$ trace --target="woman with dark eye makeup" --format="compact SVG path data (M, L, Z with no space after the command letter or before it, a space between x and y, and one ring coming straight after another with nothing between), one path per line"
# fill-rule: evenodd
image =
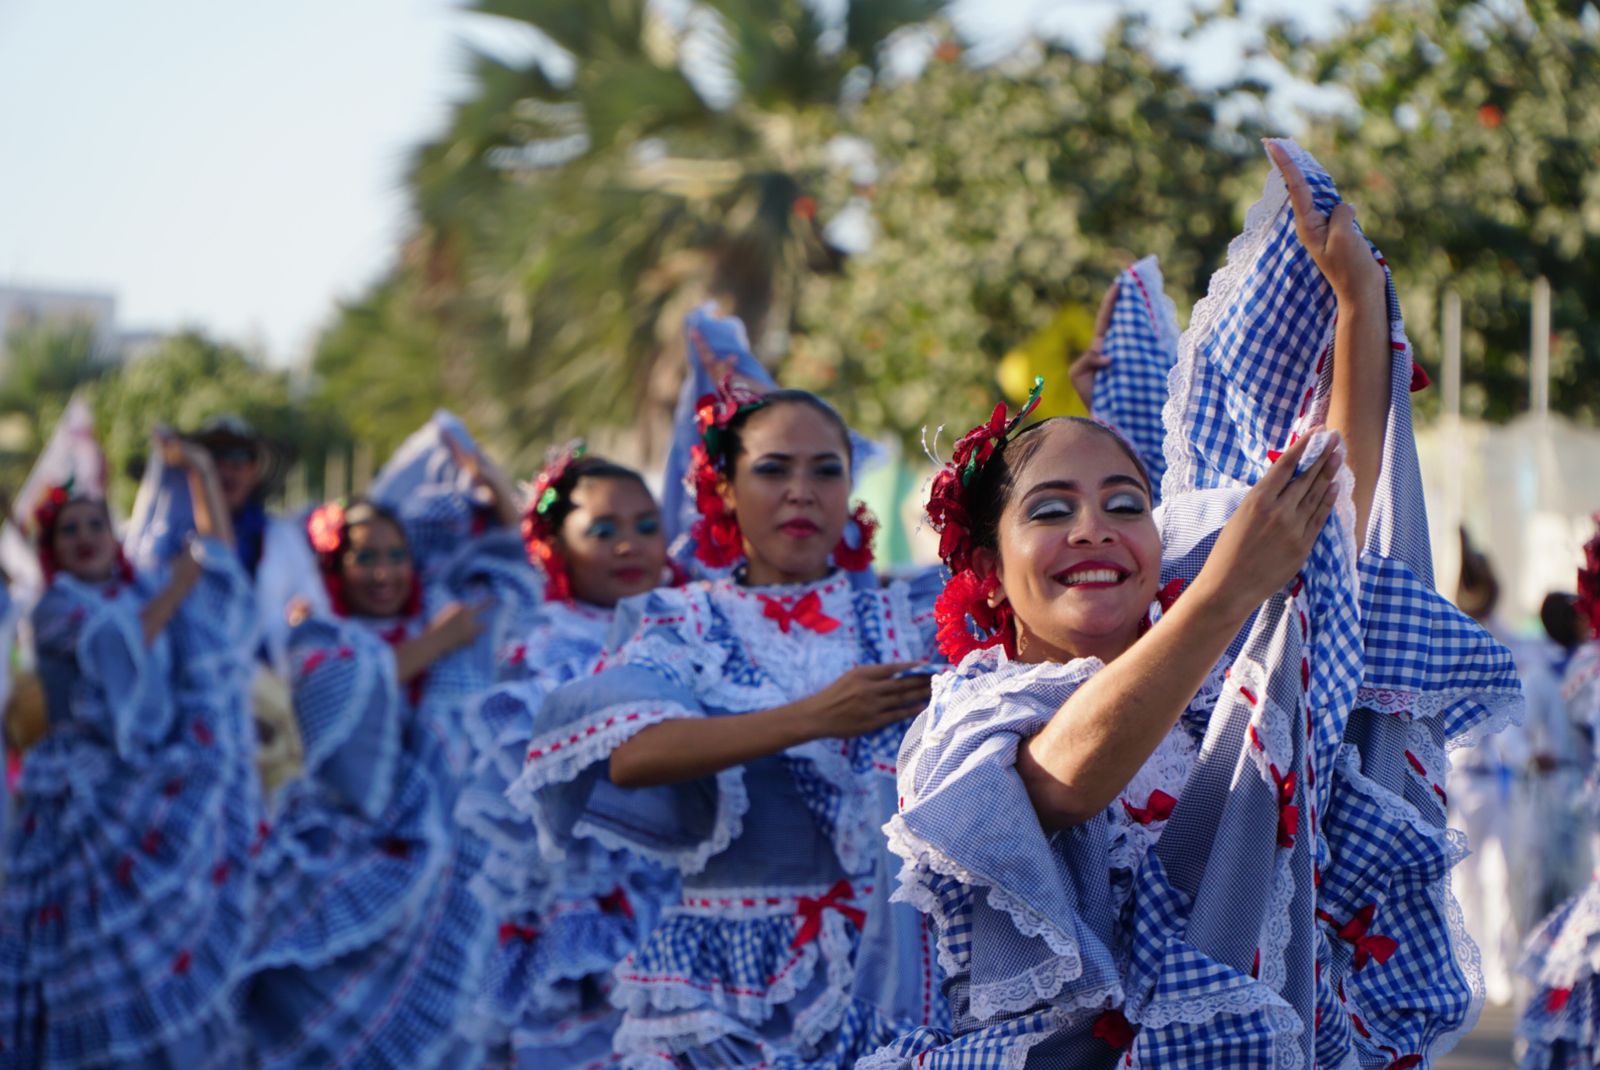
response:
M621 1012L610 1003L611 971L650 926L673 882L665 870L630 854L589 843L574 847L558 865L542 859L535 829L504 797L519 774L534 731L534 716L550 689L594 673L621 601L653 590L671 576L660 510L639 472L586 454L581 442L556 450L531 487L521 529L528 554L545 579L545 597L528 623L499 653L501 684L468 705L464 721L478 758L456 810L457 820L489 844L488 858L472 888L499 923L483 991L475 1006L473 1027L485 1041L489 1065L557 1070L587 1068L606 1061Z
M906 722L927 701L927 676L918 672L933 652L932 596L938 583L860 583L849 576L870 566L870 548L843 538L851 514L851 435L830 405L806 392L776 389L760 394L730 382L698 405L699 438L690 472L697 517L692 534L699 562L730 574L624 601L600 673L556 689L542 706L511 801L532 819L546 858L581 857L592 845L627 850L669 868L683 887L616 970L612 999L624 1010L612 1043L626 1065L674 1067L848 1066L905 1027L944 1020L931 952L914 911L886 899L891 871L878 827L892 810L894 757Z
M469 889L485 855L481 841L458 828L453 816L469 752L459 707L493 683L495 645L504 639L505 622L523 617L538 585L515 529L515 504L508 480L466 440L460 426L442 415L406 444L374 482L374 500L322 506L311 514L307 528L333 613L326 617L300 612L289 638L293 702L305 748L305 774L281 789L255 865L259 897L248 958L241 969L240 1004L253 1040L253 1058L262 1067L460 1067L474 1064L481 1045L464 1027L494 939L494 920Z
M185 474L196 504L193 536L158 584L134 573L122 555L105 502L60 485L46 494L34 517L39 559L48 586L31 616L39 676L49 714L49 731L25 756L5 844L4 887L0 891L0 1062L7 1066L178 1068L239 1066L244 1056L231 994L234 970L244 954L252 899L249 855L260 811L251 763L254 741L246 699L252 660L253 608L248 579L239 566L215 473L206 454L163 434L156 441L170 467Z
M947 976L954 1027L916 1029L859 1064L862 1070L1163 1067L1426 1066L1473 1025L1483 985L1448 882L1463 849L1444 825L1445 745L1517 715L1522 697L1508 652L1434 592L1409 414L1413 367L1388 271L1315 161L1289 142L1268 144L1276 172L1178 346L1164 411L1166 473L1159 512L1148 470L1127 440L1097 421L996 416L963 437L933 485L927 509L953 577L939 601L940 642L956 667L936 680L931 705L909 732L900 756L899 811L885 828L904 865L898 894L930 916ZM1121 283L1114 301L1139 299Z

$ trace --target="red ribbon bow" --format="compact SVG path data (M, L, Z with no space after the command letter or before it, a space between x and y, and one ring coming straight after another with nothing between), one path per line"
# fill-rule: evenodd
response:
M1371 960L1377 961L1380 965L1386 963L1399 947L1398 941L1383 935L1368 935L1368 930L1372 923L1376 909L1376 903L1370 903L1354 915L1351 920L1337 930L1338 937L1352 944L1354 948L1353 969L1359 971ZM1334 920L1324 911L1318 910L1318 916L1332 924Z
M843 902L854 898L853 888L849 880L841 879L821 898L799 896L797 913L802 919L802 926L791 943L791 948L798 948L816 939L820 934L823 912L828 909L836 910L859 929L866 923L865 911Z
M528 925L520 925L506 921L499 926L498 939L500 946L505 946L515 939L530 943L539 937L539 930L536 926Z
M780 600L764 595L758 596L763 606L764 616L777 622L782 632L788 634L794 623L820 634L827 634L840 627L840 621L822 612L820 594L816 591L811 591L804 596L791 608L784 605Z
M1277 842L1280 847L1293 847L1298 827L1299 808L1293 802L1296 784L1296 774L1292 772L1282 777L1275 765L1269 765L1269 771L1278 789L1279 819L1277 834Z
M1549 1013L1558 1013L1566 1007L1570 999L1572 992L1572 988L1558 988L1549 991L1546 1001L1546 1006Z
M596 899L602 912L609 914L619 914L631 920L636 916L624 888L618 886L611 892Z
M1112 1009L1104 1012L1096 1018L1092 1030L1092 1035L1114 1049L1120 1050L1128 1047L1133 1041L1136 1031L1135 1027L1130 1023L1120 1009Z
M1144 807L1135 807L1125 799L1121 800L1125 810L1132 819L1141 825L1147 825L1155 821L1165 821L1170 817L1175 807L1177 799L1157 788L1151 792Z

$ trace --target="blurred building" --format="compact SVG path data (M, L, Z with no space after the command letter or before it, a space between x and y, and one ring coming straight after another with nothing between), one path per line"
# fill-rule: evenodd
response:
M117 327L115 296L109 293L37 287L11 286L0 284L0 367L4 362L7 338L16 332L41 327L89 329L92 333L97 351L109 356L117 354L122 349Z

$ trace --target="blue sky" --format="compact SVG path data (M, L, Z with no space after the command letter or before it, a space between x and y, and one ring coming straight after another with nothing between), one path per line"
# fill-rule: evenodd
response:
M281 0L252 4L207 0L0 0L0 282L115 292L123 328L165 330L193 324L262 349L278 362L300 358L340 297L354 296L388 264L406 218L400 175L409 148L438 128L461 90L460 41L493 38L493 31L444 0ZM961 0L955 21L988 52L1004 52L1034 29L1092 41L1118 9L1110 0ZM1239 45L1232 38L1185 51L1201 78L1225 76ZM1287 0L1257 0L1254 11L1321 7ZM1182 0L1160 0L1150 5L1164 22L1183 10Z

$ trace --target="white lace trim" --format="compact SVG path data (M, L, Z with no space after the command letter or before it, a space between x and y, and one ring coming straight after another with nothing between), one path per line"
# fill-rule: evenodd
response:
M1600 972L1600 942L1593 938L1600 933L1600 886L1592 883L1569 901L1571 909L1560 921L1560 928L1550 940L1545 932L1537 933L1530 941L1531 949L1528 953L1528 965L1536 965L1537 969L1530 973L1525 964L1523 971L1537 983L1550 988L1572 988L1582 979ZM1546 936L1547 947L1538 948L1541 936Z
M853 941L847 920L835 911L824 912L818 939L800 949L794 962L763 994L730 992L696 977L693 984L631 980L625 976L634 963L631 956L616 967L612 1002L626 1011L615 1040L619 1052L653 1052L663 1045L680 1052L732 1034L740 1034L769 1020L776 1009L793 1001L813 981L819 960L826 968L826 990L794 1015L792 1037L800 1046L813 1046L836 1028L850 1001L849 990L854 980Z
M944 973L952 976L970 972L970 962L950 951L947 935L951 921L943 912L927 879L934 874L949 877L974 890L985 889L989 907L1006 914L1021 935L1042 940L1056 957L1000 981L969 986L971 1013L979 1021L991 1021L1005 1014L1026 1012L1056 997L1065 986L1083 976L1083 965L1077 941L988 879L975 874L910 831L898 814L885 827L891 851L905 860L892 901L908 903L934 920L938 931L937 956ZM1123 997L1119 981L1077 994L1056 1006L1065 1012L1113 1005Z
M1139 808L1145 807L1153 790L1162 790L1175 799L1180 799L1198 755L1199 746L1180 722L1169 731L1108 810L1108 868L1137 872L1149 850L1159 839L1167 824L1165 820L1142 824L1129 815L1123 803ZM1125 889L1131 893L1131 884Z
M1169 499L1193 487L1194 478L1193 446L1187 441L1189 408L1196 400L1192 383L1200 340L1215 333L1217 323L1271 235L1272 229L1288 204L1287 187L1275 167L1266 178L1262 197L1248 209L1242 232L1230 241L1226 261L1211 277L1207 293L1192 309L1188 328L1179 339L1179 356L1168 376L1168 399L1163 408L1162 423L1167 430L1163 447L1168 467L1161 490L1162 499Z
M1446 744L1451 752L1478 745L1487 737L1514 725L1522 725L1525 715L1525 698L1520 688L1455 688L1424 692L1400 689L1377 689L1363 686L1357 692L1356 706L1384 714L1424 719L1435 717L1448 708L1462 701L1473 701L1484 708L1486 716L1465 732L1449 739Z
M744 767L736 766L717 773L717 808L712 831L698 846L677 851L667 851L650 848L580 818L574 825L574 835L587 836L611 851L626 852L677 870L686 876L702 872L709 860L724 851L742 832L743 817L750 807L743 780ZM545 851L547 833L537 813L534 820L540 836L541 852Z

